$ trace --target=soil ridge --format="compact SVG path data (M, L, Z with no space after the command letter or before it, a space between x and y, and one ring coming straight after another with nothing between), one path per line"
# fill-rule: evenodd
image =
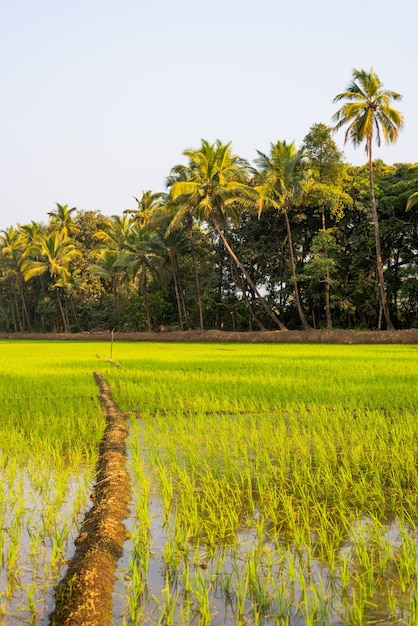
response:
M131 492L129 475L126 466L126 443L128 432L125 417L119 410L112 398L110 388L99 372L95 372L94 377L100 390L100 398L106 410L106 427L99 448L95 485L91 497L94 503L84 518L79 535L75 541L76 549L64 576L57 586L55 594L56 605L49 617L49 626L104 626L110 623L112 615L113 593L117 563L123 551L123 545L127 537L127 531L122 521L128 517Z
M418 328L391 331L385 330L364 331L350 330L315 330L307 331L301 330L277 331L237 331L211 330L173 330L162 327L159 332L135 332L129 331L125 332L115 331L113 336L115 341L145 342L214 343L299 343L350 344L418 344ZM88 332L76 333L0 333L0 339L57 340L111 341L111 331L98 330Z

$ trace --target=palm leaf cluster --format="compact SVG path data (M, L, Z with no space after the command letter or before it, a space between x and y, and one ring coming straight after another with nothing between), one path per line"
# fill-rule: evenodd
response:
M314 124L300 148L283 140L271 143L269 153L258 152L253 166L233 152L231 143L202 141L200 147L183 151L186 163L174 165L166 179L166 192L145 191L136 201L137 208L109 217L97 212L83 212L58 203L46 224L36 222L7 229L0 234L0 331L117 329L122 330L154 330L164 326L187 328L273 329L325 327L333 329L333 316L339 326L382 327L382 318L391 329L393 315L399 327L417 324L416 307L418 296L416 273L417 230L415 165L386 166L372 160L373 139L395 141L404 119L390 104L401 96L385 89L374 72L354 71L352 84L334 100L343 104L335 115L336 131L346 125L345 138L357 145L364 143L368 157L368 166L356 169L344 163L332 137L332 129L322 124ZM381 208L378 216L377 198Z

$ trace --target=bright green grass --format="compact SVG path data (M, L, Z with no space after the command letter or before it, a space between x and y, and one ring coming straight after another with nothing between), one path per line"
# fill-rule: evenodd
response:
M55 457L57 464L62 461L76 466L82 461L90 463L95 456L104 426L104 417L97 398L97 389L92 374L97 365L94 346L86 343L42 342L12 342L2 341L0 347L0 449L3 454L18 458L24 463L33 456L41 458L45 465Z
M4 342L0 343L0 522L4 530L0 544L0 611L9 625L22 620L41 624L48 609L48 594L59 576L86 500L104 424L92 372L99 369L110 384L116 401L132 417L131 456L134 496L134 515L126 587L115 623L242 624L417 624L417 561L418 459L418 370L416 346L367 346L114 343L113 357L120 367L108 362L109 344L84 342Z
M416 408L418 404L417 370L418 350L416 346L346 346L311 345L191 344L117 344L113 357L123 365L120 369L107 368L115 394L123 409L143 412L174 411L265 411L305 407L362 408L396 411Z
M133 415L131 447L136 517L132 534L132 548L127 587L127 623L172 623L209 624L224 614L226 624L415 624L417 619L416 598L418 495L417 348L413 346L211 345L140 345L117 345L114 355L122 367L107 366L106 375L121 407ZM159 580L154 573L157 565L164 574Z
M38 624L46 623L53 599L52 590L62 572L71 549L71 541L76 536L81 518L89 502L88 495L94 476L98 447L105 425L104 414L97 397L98 393L93 377L93 371L97 364L93 345L58 342L15 342L1 341L0 346L0 528L0 623L11 624L27 623Z

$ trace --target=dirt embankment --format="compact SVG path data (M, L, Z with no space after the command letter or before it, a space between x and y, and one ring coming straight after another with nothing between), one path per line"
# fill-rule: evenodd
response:
M318 330L306 331L262 331L232 332L213 330L204 331L196 330L148 332L114 332L114 341L177 342L183 343L192 342L198 343L215 342L268 343L317 343L340 344L418 344L418 329L406 329L408 330L390 331ZM111 341L111 332L103 331L96 332L74 333L26 333L0 334L0 339L67 340L102 341Z
M126 441L128 429L124 418L111 398L110 389L99 373L95 373L95 378L100 390L100 397L106 409L107 425L100 445L95 487L92 496L94 504L83 521L80 533L76 541L76 549L64 577L57 586L55 595L56 605L49 618L51 626L103 626L108 624L111 618L114 577L118 560L122 554L126 531L123 521L129 515L130 489L130 481L126 466Z

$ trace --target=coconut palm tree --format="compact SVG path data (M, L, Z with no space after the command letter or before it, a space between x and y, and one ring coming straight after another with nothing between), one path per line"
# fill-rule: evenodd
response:
M153 216L157 210L161 207L165 194L158 192L156 193L149 190L143 192L141 198L134 197L137 203L137 209L129 209L123 212L126 214L131 215L132 225L139 223L141 227L147 226L149 222L153 219Z
M418 204L418 191L416 191L409 197L407 201L406 210L409 211L410 209ZM409 169L409 173L414 174L414 173L418 173L418 164L413 164Z
M182 205L173 218L172 228L188 211L200 221L205 221L212 224L231 258L245 277L246 281L257 297L261 305L281 330L287 330L262 297L246 269L232 248L226 233L229 220L236 223L239 219L242 207L248 207L253 206L254 198L254 190L248 186L248 168L246 162L232 153L231 144L223 144L218 140L212 144L203 139L199 150L191 149L183 152L189 159L187 179L175 181L171 187L171 196L173 200L182 199Z
M120 253L114 249L101 249L100 254L95 264L90 266L90 272L97 275L102 279L110 284L113 297L114 315L117 327L119 329L121 325L120 304L120 294L121 286L124 274L123 269L120 267L119 262Z
M204 321L202 297L198 267L194 232L193 227L193 216L188 204L184 205L179 199L174 200L170 193L166 199L165 204L168 214L172 216L170 223L168 227L166 236L169 237L174 230L184 227L187 229L190 245L196 289L196 295L199 314L199 324L200 330L204 330ZM166 187L170 190L175 182L187 181L188 177L188 168L182 164L178 164L172 168L169 176L166 180ZM181 219L178 218L177 213L181 211Z
M374 227L378 277L381 303L387 327L390 331L394 328L391 319L385 289L378 214L373 182L373 140L376 139L376 144L380 147L382 135L387 144L397 141L399 130L404 126L404 119L401 113L391 106L393 101L399 101L402 97L399 93L384 89L382 83L372 68L368 71L353 69L352 82L348 85L347 90L339 94L334 98L334 102L345 101L343 105L333 116L336 122L335 131L347 125L345 136L345 143L349 138L356 147L364 142L368 160L370 196Z
M149 304L148 281L150 275L155 275L158 271L156 266L161 256L161 243L155 233L150 228L142 227L138 221L130 230L118 260L116 266L124 269L126 273L138 287L143 299L147 323L147 330L151 332L152 326L151 313Z
M11 226L0 232L0 245L1 255L3 259L3 270L5 279L8 284L10 309L14 323L15 330L19 330L24 331L26 325L31 331L31 322L26 299L23 271L22 267L25 259L30 251L23 234L22 228L19 224L17 228ZM18 294L19 292L22 311L20 310Z
M292 211L302 200L308 185L308 179L309 175L308 164L303 151L297 149L294 142L287 144L284 140L270 145L270 154L266 155L259 151L255 162L258 168L255 172L255 189L257 193L256 206L260 215L264 208L274 208L284 216L286 227L292 280L296 304L300 320L305 330L312 330L306 318L302 305L296 271L296 264L289 215Z
M108 220L108 222L104 228L97 230L94 234L94 238L102 242L98 245L99 249L107 249L115 251L119 253L122 251L128 238L133 225L131 217L126 212L123 216L113 215Z
M69 209L68 204L62 205L56 202L57 209L54 211L48 212L50 219L49 226L50 224L50 230L57 230L59 233L62 239L64 239L79 232L79 226L74 222L73 214L77 211L76 207Z
M22 264L22 270L25 281L48 272L52 280L52 288L56 293L58 306L62 317L63 327L65 332L70 332L69 322L63 306L61 295L61 291L71 274L71 264L75 259L79 258L83 255L74 245L68 237L64 238L58 229L40 237L37 247L40 256L40 260L25 259Z

